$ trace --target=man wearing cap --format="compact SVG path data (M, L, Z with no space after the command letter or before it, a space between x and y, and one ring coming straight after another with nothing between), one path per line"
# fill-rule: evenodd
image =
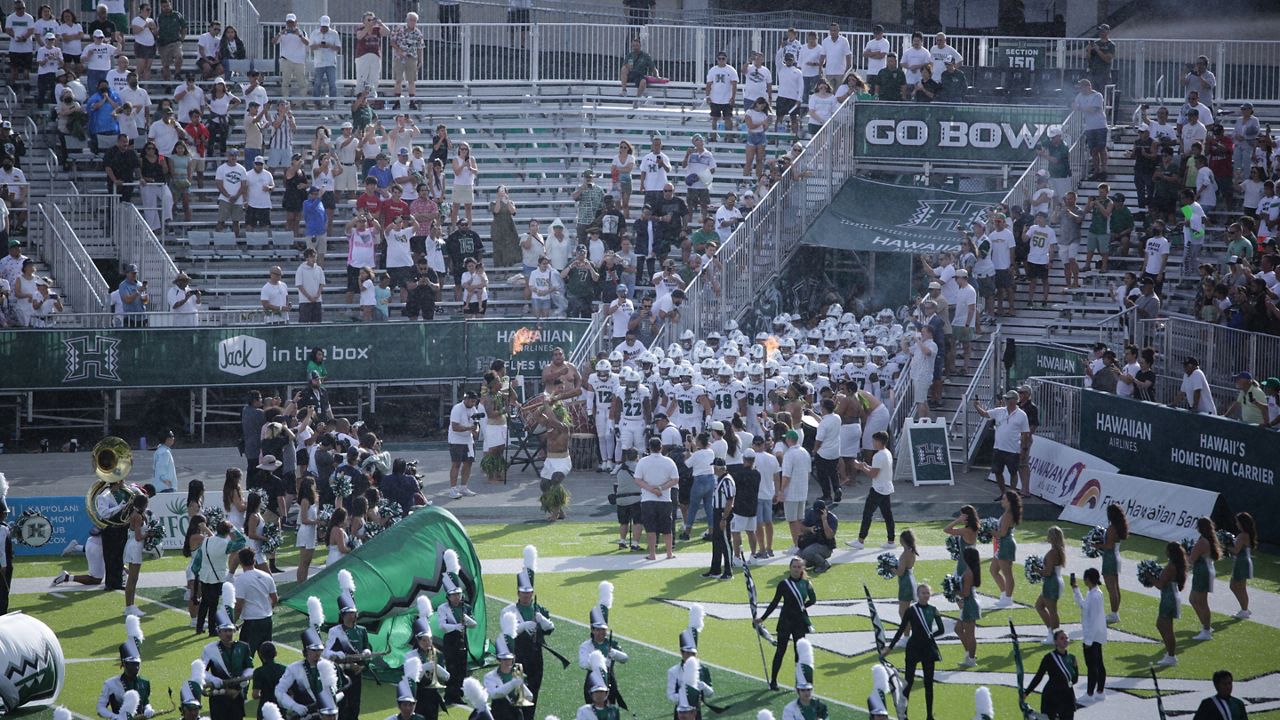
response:
M265 168L265 158L260 155L253 160L253 169L246 173L244 183L246 190L245 213L248 228L257 230L270 229L271 225L270 213L273 203L271 194L275 187L273 174Z
M1261 386L1248 371L1243 371L1232 376L1238 391L1236 398L1232 403L1222 414L1225 417L1233 416L1238 409L1240 421L1250 424L1268 426L1273 419L1269 413L1268 399Z
M83 48L81 59L86 71L85 87L92 91L98 89L100 83L111 69L114 57L122 51L115 45L109 42L107 33L113 30L90 29L92 41ZM100 6L99 14L105 15L105 6ZM112 24L107 20L107 26Z
M1081 113L1083 118L1084 138L1092 158L1091 171L1088 179L1105 180L1107 167L1107 132L1108 128L1105 101L1102 95L1086 77L1077 81L1077 93L1072 103L1072 110Z
M227 222L231 221L233 233L237 236L241 236L241 224L245 217L244 205L248 192L246 181L248 171L238 161L238 152L233 148L228 148L226 158L223 164L219 165L215 173L215 181L219 192L218 199L218 216L216 231L223 232Z
M216 609L216 630L217 640L209 643L204 647L200 658L206 665L205 681L215 689L210 694L210 720L241 720L245 714L244 684L252 679L253 671L252 653L246 643L234 640L236 626L233 618L234 607L223 606ZM235 597L234 587L229 581L220 588L219 605ZM227 594L226 587L231 587L232 591Z
M631 320L636 311L635 304L630 298L630 290L626 284L617 284L616 289L617 297L611 301L605 309L605 317L611 326L610 336L612 340L611 346L625 341Z
M42 108L54 102L54 90L58 73L63 69L63 50L56 45L57 35L50 31L44 33L42 40L35 53L37 72L37 106Z
M1216 406L1208 380L1195 357L1188 356L1183 361L1184 376L1174 404L1178 407L1185 407L1196 413L1217 415Z
M605 195L604 190L594 183L596 175L590 168L582 171L582 182L571 194L572 199L577 202L575 231L578 242L585 242L586 230L593 224L603 204Z
M330 100L329 107L333 107L333 99L338 97L337 82L337 62L341 47L341 40L338 33L331 28L330 16L322 15L319 19L320 30L311 38L308 50L312 54L314 74L312 85L312 96L318 98L327 96Z
M156 713L150 702L151 683L140 675L141 663L142 663L140 649L141 638L128 637L118 648L122 671L120 675L107 678L103 683L96 707L98 716L106 720L117 720L125 693L131 690L137 692L139 696L138 710L133 718L152 718Z
M281 77L281 94L285 97L300 97L306 94L306 59L310 42L307 36L298 25L295 13L288 13L285 17L285 27L275 38L273 42L278 48Z
M712 543L711 564L709 570L700 576L705 579L729 580L732 576L733 559L730 554L731 545L728 534L737 492L734 478L728 474L725 458L716 458L711 462L715 483L710 494L711 504L710 532Z
M137 276L137 266L131 263L125 265L123 269L125 277L120 283L118 290L123 305L125 327L145 327L149 325L147 317L149 298L146 281L139 283Z
M1088 43L1083 51L1087 64L1088 75L1091 80L1091 85L1100 90L1111 82L1111 69L1115 58L1116 48L1115 43L1109 39L1110 26L1106 24L1100 24L1097 29L1098 38Z
M1003 497L1005 490L1005 472L1008 471L1009 483L1012 487L1017 480L1022 455L1030 448L1032 436L1028 415L1018 406L1019 392L1010 389L1003 396L1005 407L987 409L978 398L974 397L974 407L981 416L992 420L995 428L995 438L992 461L992 471L1000 489L995 501ZM1029 493L1024 489L1021 494L1026 497Z
M782 502L784 507L784 516L789 525L793 549L788 552L798 552L800 535L803 529L803 520L809 487L809 480L812 462L809 452L802 446L800 433L793 429L787 431L784 437L784 441L787 448L783 455L780 480L776 486L774 502Z
M732 133L735 127L733 107L740 78L736 69L728 63L727 53L719 51L716 56L715 63L707 72L704 89L705 99L710 108L710 123L711 127L709 137L712 142L717 141L717 131L718 121L723 120L726 132ZM686 167L692 175L700 170L688 167L686 160ZM701 138L695 137L695 143Z

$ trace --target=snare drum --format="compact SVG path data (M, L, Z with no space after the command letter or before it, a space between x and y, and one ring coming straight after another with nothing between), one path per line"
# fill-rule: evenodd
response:
M593 434L576 432L571 434L569 449L572 462L574 469L589 470L595 468L598 448L597 437Z

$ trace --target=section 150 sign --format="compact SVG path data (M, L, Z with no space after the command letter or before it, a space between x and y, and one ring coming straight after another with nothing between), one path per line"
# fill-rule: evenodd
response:
M854 110L857 135L857 153L859 157L889 159L917 159L998 162L1030 162L1034 157L1037 143L1046 138L1049 126L1063 122L1066 113L1063 109L1045 106L972 105L964 104L925 104L886 102L859 102Z

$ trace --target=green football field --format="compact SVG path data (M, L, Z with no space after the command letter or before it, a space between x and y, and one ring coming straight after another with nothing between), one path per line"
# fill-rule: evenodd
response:
M611 622L615 636L632 659L618 670L621 689L635 717L655 720L672 715L665 694L666 669L678 660L677 641L692 601L708 608L699 657L712 669L717 705L728 706L722 720L754 720L758 709L769 708L778 716L794 692L770 692L762 678L760 650L750 626L741 572L730 581L703 580L698 569L659 562L637 570L601 569L554 572L544 570L548 558L588 558L595 566L608 567L608 556L632 556L612 546L617 526L589 523L472 525L467 529L481 559L518 558L525 543L537 544L545 566L538 576L538 601L549 608L558 627L547 642L574 663L565 671L550 655L537 714L571 718L580 704L583 672L576 666L577 647L587 635L585 624L600 581L609 580L617 587ZM1232 619L1237 606L1226 586L1231 561L1219 564L1220 580L1213 595L1215 638L1209 642L1191 642L1199 627L1185 599L1177 628L1180 665L1158 673L1167 708L1176 713L1201 699L1210 673L1225 666L1236 673L1237 695L1267 708L1280 707L1280 624L1261 610L1280 588L1280 567L1266 554L1256 556L1255 613L1251 622ZM864 718L874 654L863 584L869 588L890 635L897 619L896 584L875 575L874 554L840 564L814 580L820 603L813 613L818 695L831 705L833 718ZM59 701L78 714L92 718L102 679L117 671L116 648L123 637L120 595L95 591L17 594L11 606L40 618L58 633L67 660L67 681ZM1026 584L1018 567L1014 609L987 612L979 623L978 667L962 673L955 667L964 655L958 643L944 641L935 704L937 718L972 718L974 688L989 685L1000 717L1016 717L1012 648L1006 634L1010 620L1019 628L1029 679L1046 647L1038 643L1045 631L1032 606L1040 588ZM1105 656L1112 685L1108 701L1078 713L1081 718L1157 717L1147 666L1164 652L1154 627L1157 600L1144 594L1125 591L1119 624L1113 625ZM143 674L153 682L153 707L169 708L166 688L178 688L207 638L190 629L180 587L140 589L145 635ZM497 632L497 613L515 594L514 575L485 574L490 634ZM940 559L917 563L916 578L935 587L934 604L952 619L959 614L938 592L942 576L954 570L954 562ZM362 718L382 720L394 713L393 688L366 681ZM284 663L294 661L302 615L281 608L275 621ZM1131 575L1137 560L1155 557L1162 543L1136 537L1124 545L1125 573ZM784 558L753 569L763 605L786 568ZM52 577L61 566L75 571L82 558L63 563L20 561L15 570L20 578ZM940 522L914 525L922 550L932 546L935 558L943 540ZM1026 523L1017 533L1020 547L1042 542L1047 523ZM1079 612L1065 590L1059 607L1064 625L1079 623ZM182 569L183 559L179 555L147 563L143 572ZM919 683L911 704L912 717L924 717L924 698ZM789 653L779 680L786 686L794 681L794 659ZM677 555L707 553L709 546L697 542L677 547ZM1066 527L1069 550L1078 549L1083 527ZM998 594L984 566L984 606ZM1250 714L1250 718L1280 720L1280 709ZM889 656L900 668L904 659L900 649ZM290 551L278 561L286 568L294 562ZM1080 573L1086 565L1078 561L1067 569ZM1071 647L1084 667L1078 640ZM24 714L45 720L48 710ZM765 644L766 662L774 649Z

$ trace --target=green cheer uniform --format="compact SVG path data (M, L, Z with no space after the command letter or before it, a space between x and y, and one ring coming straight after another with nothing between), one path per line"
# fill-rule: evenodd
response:
M1203 555L1194 563L1192 571L1192 580L1191 591L1196 592L1211 593L1213 590L1213 574L1208 555Z

